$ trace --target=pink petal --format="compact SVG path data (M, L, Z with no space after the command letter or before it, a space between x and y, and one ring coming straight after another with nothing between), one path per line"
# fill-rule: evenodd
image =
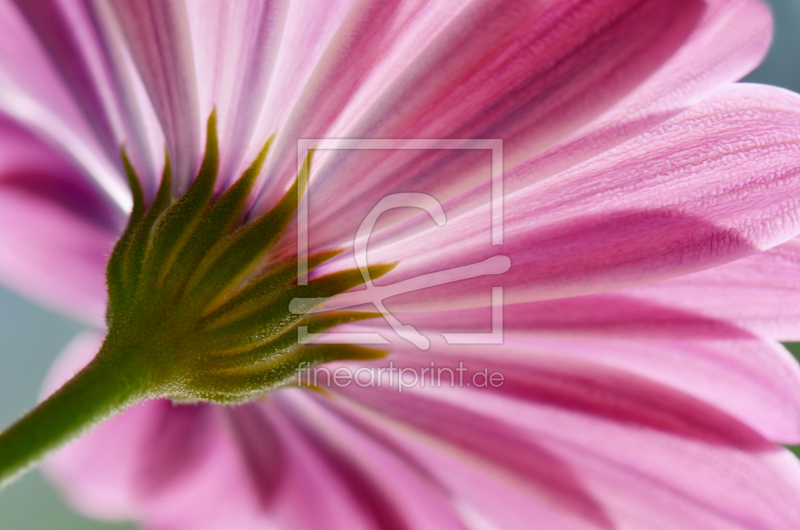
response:
M364 511L364 502L348 480L340 475L341 468L319 453L319 448L268 401L234 408L203 405L197 406L173 405L168 401L160 400L143 403L106 422L52 456L45 464L46 475L62 488L70 504L85 515L108 520L135 519L150 528L189 529L193 530L256 529L282 524L292 528L333 528L367 530L375 528L371 515ZM49 394L91 359L100 346L101 335L88 334L79 338L62 354L45 383L43 394Z
M249 463L244 458L223 408L208 405L176 406L164 400L142 403L109 420L49 458L44 467L50 479L62 486L68 501L80 512L93 517L108 520L136 519L153 528L231 528L256 528L254 521L261 517L255 488L251 485ZM51 392L90 360L99 348L103 338L95 333L80 337L62 354L45 383L44 394Z
M711 269L662 281L600 294L508 305L504 312L504 330L531 330L538 335L608 338L661 339L699 339L750 338L753 333L785 341L799 340L800 323L800 241L794 239L776 247ZM434 325L441 329L461 328L465 331L488 326L491 321L491 308L482 308L436 312L405 313L396 315L402 322L423 327Z
M729 414L771 440L786 443L800 443L800 366L781 344L753 336L730 339L708 339L692 340L677 336L666 340L656 340L645 338L600 338L596 335L583 337L561 331L548 336L547 332L533 332L519 320L505 325L503 348L523 359L527 356L556 356L560 359L573 359L578 363L595 363L646 378L682 392ZM443 340L436 335L441 332L478 331L489 322L488 318L472 320L468 311L457 326L446 326L431 315L426 325L415 325L436 343ZM458 351L470 358L481 352L488 360L497 347L460 347L451 345L446 349ZM395 350L406 350L410 346L395 338ZM397 315L405 325L415 321ZM385 329L384 337L392 337L391 332Z
M106 296L105 273L106 262L125 220L91 184L74 165L19 126L0 116L0 276L4 284L47 306L96 324L104 322Z
M119 162L118 148L110 160L101 142L110 139L97 137L98 131L74 97L73 93L50 53L18 8L10 1L0 2L0 111L23 124L40 136L64 151L109 198L124 210L130 207L130 195L123 176L116 170ZM64 27L54 22L55 28L51 28L53 41L65 35L56 33ZM81 76L73 71L73 81ZM82 34L85 39L91 40L91 35ZM72 11L80 11L79 6L73 6Z
M125 36L128 47L149 95L163 130L171 160L175 190L179 194L185 191L199 167L201 156L201 119L198 106L198 90L192 41L186 5L182 0L157 1L153 0L139 1L125 0L112 4L117 21Z
M239 176L238 170L252 137L266 95L281 41L288 4L285 0L231 2L207 0L187 3L189 18L197 68L201 118L209 115L214 104L218 110L221 163L219 181L223 186ZM257 153L266 137L254 139L252 152ZM301 26L306 32L311 28ZM281 78L286 74L279 70Z
M637 297L631 294L637 287L607 293L505 305L503 311L503 330L510 332L530 331L537 336L556 337L576 337L598 339L655 339L660 340L683 339L748 339L753 337L752 331L738 326L735 319L716 318L693 312L685 307L705 305L712 306L722 305L727 301L734 303L732 311L744 310L748 299L730 298L696 300L672 300L673 303L662 305L645 297ZM401 322L433 331L446 331L465 332L478 330L487 333L491 331L492 309L488 306L468 309L443 311L394 313ZM769 305L777 322L779 308ZM720 296L720 292L713 289L706 294L711 297ZM677 280L667 280L647 287L669 283ZM732 263L734 264L750 259L746 258ZM690 278L694 275L679 278Z
M509 175L506 180L511 191L607 149L655 125L694 102L725 81L736 80L758 64L766 50L771 29L769 13L759 2L730 2L641 4L635 9L620 2L592 4L579 9L569 3L541 4L470 4L423 50L428 41L414 42L411 52L392 54L378 64L329 131L320 126L286 134L294 138L499 138L504 140L504 165L508 169L550 147L522 177ZM456 152L452 150L405 151L393 150L320 152L312 174L311 209L317 223L310 236L320 246L350 237L370 208L388 193L404 191L426 192L442 200L489 178L490 166L487 151ZM618 16L617 25L606 27L593 42L586 32ZM326 104L331 101L328 89L318 95ZM302 110L317 119L314 106ZM353 83L345 74L337 83ZM484 203L488 188L482 187L481 194ZM541 43L560 42L558 47Z
M534 525L550 528L580 529L614 528L605 511L583 486L581 476L560 458L533 440L524 437L496 421L453 426L462 419L452 415L448 426L452 436L428 435L393 421L388 415L381 418L340 401L320 399L317 407L341 416L354 426L364 431L361 436L371 436L430 477L449 497L452 508L457 511L467 528L496 528L525 530ZM432 410L427 414L436 415L436 411ZM459 438L455 444L452 438Z
M62 115L69 121L80 127L79 131L85 133L88 128L68 88L64 83L42 44L14 2L5 1L0 4L0 24L0 53L0 74L4 91L9 91L27 93L35 99L59 109ZM3 101L4 110L8 103Z
M288 116L296 104L305 86L323 54L357 0L291 0L288 4L285 22L274 69L282 75L272 77L254 137L265 139L282 129ZM249 149L257 152L261 145Z
M103 18L103 8L89 3L36 0L16 3L36 33L82 111L110 160L115 162L121 174L122 165L119 155L120 146L125 144L129 155L151 191L156 181L155 166L140 114L144 111L153 112L148 108L141 109L133 91L130 78L135 72L127 71L113 30Z
M271 407L264 412L278 428L285 448L282 458L286 465L285 476L271 504L271 508L280 527L285 528L376 530L380 528L418 528L408 523L419 522L427 515L430 519L422 529L440 523L439 528L459 528L446 506L440 505L441 493L402 461L366 440L355 439L346 432L327 431L323 438L308 431L293 410L279 411ZM354 461L342 452L341 442L351 442L374 458L371 470L369 460ZM386 473L397 472L396 486L403 485L404 491L387 491ZM396 505L398 497L413 498L416 504ZM283 397L285 390L275 396L276 401ZM286 409L286 401L281 399L282 409Z
M51 458L46 470L82 512L108 518L133 517L155 528L260 528L271 523L291 528L363 528L404 527L459 528L458 516L468 528L481 521L505 528L528 528L531 521L566 528L782 528L793 519L800 482L795 458L721 410L682 390L710 385L732 401L730 408L747 407L754 384L737 385L755 371L739 352L720 363L726 352L702 348L683 351L676 345L638 352L617 343L511 342L497 349L465 348L448 353L436 349L423 358L401 352L390 358L396 368L457 367L460 360L468 367L467 382L485 367L504 374L501 386L450 388L447 377L439 388L418 384L399 391L395 385L330 387L348 401L297 390L282 390L265 402L232 409L170 405L165 402L147 402L106 423ZM60 361L46 386L51 390L89 359L100 344L97 336L83 339ZM685 365L695 354L707 360ZM796 396L786 408L798 411Z
M664 65L642 84L608 111L568 138L544 152L523 162L527 170L513 173L517 179L504 178L505 191L511 191L547 177L598 154L657 125L670 117L703 100L725 83L738 80L754 69L764 58L771 40L772 18L767 7L762 2L707 2L703 17L692 35Z
M712 269L656 283L629 288L619 294L636 303L646 302L652 304L672 307L677 311L694 314L699 319L722 322L784 341L800 340L800 250L800 241L795 239L764 252Z
M800 149L797 132L800 125L800 97L780 89L755 85L733 85L654 129L600 156L505 197L505 240L502 246L491 246L491 205L487 204L450 219L442 228L433 225L427 213L371 239L370 262L400 262L382 281L385 297L430 285L431 278L421 275L443 271L439 282L458 278L454 268L479 263L498 255L510 257L511 270L488 275L491 262L475 273L483 276L399 296L389 304L396 310L407 307L429 309L485 306L492 286L504 286L506 303L583 295L670 278L720 265L777 245L800 232L797 195L800 191ZM366 291L335 299L338 306L370 301Z
M325 23L322 38L314 38L293 53L304 53L307 46L316 52L320 44L327 44L305 85L301 89L291 113L280 127L275 147L276 155L267 169L270 176L266 187L260 191L264 204L268 206L296 172L296 142L298 138L318 138L326 133L352 98L360 99L354 95L361 87L370 86L370 75L377 71L371 89L364 92L368 95L375 93L375 85L381 89L398 76L417 57L425 45L433 41L469 1L465 0L449 0L437 2L426 2L422 0L370 0L356 3L344 18L340 18L352 2L335 2L331 8L335 19L341 22L330 42L325 42L334 28ZM317 16L310 16L310 21L315 27L319 23ZM281 112L280 108L267 107L264 112ZM286 23L291 24L296 21L291 18ZM362 97L358 104L364 106Z
M244 457L223 408L208 405L176 406L167 401L153 401L141 404L110 420L50 458L45 468L50 479L62 486L71 504L85 515L108 520L136 519L153 528L221 529L226 528L257 528L264 523L264 517L251 476L254 471Z
M578 363L552 355L547 359L515 354L503 348L490 357L437 357L437 366L458 366L458 359L477 372L485 367L502 372L505 381L498 387L450 387L445 380L441 387L416 385L399 393L396 386L331 388L353 401L336 409L364 425L373 424L377 436L388 437L452 491L485 520L503 528L509 518L526 521L519 495L528 495L531 504L542 498L538 492L547 487L554 499L546 504L551 512L575 516L575 500L588 496L601 506L610 528L788 528L800 515L800 465L790 453L759 436L743 424L681 392L637 376L602 366ZM468 466L482 469L492 487L470 488ZM567 466L579 481L571 485L550 484L560 466ZM428 360L395 359L395 366L428 366ZM547 467L527 455L550 454L557 464ZM394 418L399 424L381 420L367 409ZM530 453L516 447L530 447Z
M343 488L351 491L358 511L374 521L369 528L416 529L460 529L464 527L450 505L446 493L430 480L429 476L410 465L389 447L383 446L342 420L313 405L306 392L294 389L289 389L278 393L273 397L289 423L294 423L331 468L342 478ZM291 527L304 528L325 527L306 524ZM348 524L330 527L353 528ZM306 497L305 502L313 502L312 497ZM301 508L295 504L294 509L300 513Z

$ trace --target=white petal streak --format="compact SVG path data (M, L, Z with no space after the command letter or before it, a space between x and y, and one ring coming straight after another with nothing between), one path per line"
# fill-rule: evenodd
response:
M289 0L250 0L234 2L221 2L217 0L195 0L187 3L198 76L201 118L209 115L213 106L217 107L220 141L220 169L219 182L223 186L238 176L236 172L248 147L264 101L280 46ZM265 138L253 138L252 153L258 153Z
M335 31L304 85L282 127L275 144L275 155L267 168L269 179L261 193L257 212L272 203L295 172L296 148L295 142L299 138L320 138L327 134L356 94L362 94L352 102L357 113L361 112L366 104L375 100L392 81L401 75L409 64L447 27L450 20L457 16L469 1L434 2L423 0L364 0L355 4L337 28L325 27ZM321 40L308 42L317 51ZM345 122L353 117L344 117Z
M186 6L183 0L124 0L113 4L117 20L125 35L126 41L160 121L165 137L171 160L175 191L178 195L185 190L198 169L201 157L201 130L198 103L198 91L191 35Z
M6 88L0 85L0 110L44 136L58 148L62 149L76 161L115 205L125 212L129 212L132 206L132 201L129 190L118 177L119 173L114 165L88 143L75 135L72 124L65 122L42 106L37 101L22 94Z

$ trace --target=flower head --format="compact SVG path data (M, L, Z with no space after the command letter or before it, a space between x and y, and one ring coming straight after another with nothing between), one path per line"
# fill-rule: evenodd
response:
M174 401L249 401L236 407L151 400L129 409L54 456L47 470L79 510L100 517L130 517L152 528L562 528L788 528L800 512L800 465L779 443L800 442L800 368L775 339L795 339L800 321L786 308L797 290L797 236L800 230L800 96L763 85L729 85L758 64L770 40L770 13L752 0L444 1L148 2L0 2L1 204L0 278L34 297L87 318L124 346L133 373L148 359L148 380ZM47 388L52 391L101 349L99 337L81 337L54 369ZM339 138L363 144L317 150L314 163L297 166L299 145ZM501 141L502 180L496 180L487 151L466 146L475 139ZM248 380L214 379L253 368L269 369ZM378 336L385 359L354 342ZM293 187L299 170L309 181L303 194Z

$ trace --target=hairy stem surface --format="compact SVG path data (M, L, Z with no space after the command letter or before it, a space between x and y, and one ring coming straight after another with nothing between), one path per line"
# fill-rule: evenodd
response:
M0 434L0 488L20 477L56 450L87 431L93 426L145 398L149 384L140 370L129 370L124 367L126 355L112 354L108 350L109 346L105 344L97 357L58 390Z

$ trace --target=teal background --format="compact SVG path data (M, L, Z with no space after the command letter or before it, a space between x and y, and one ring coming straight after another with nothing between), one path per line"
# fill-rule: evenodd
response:
M0 286L0 426L8 425L20 414L35 404L40 383L50 364L65 345L82 329L81 325L40 308ZM38 473L32 473L0 493L0 528L4 530L88 530L105 528L132 529L130 524L113 525L93 522L76 515L64 506L56 492L48 486ZM747 81L778 85L800 92L800 0L770 0L777 21L773 48L762 66L748 77Z

